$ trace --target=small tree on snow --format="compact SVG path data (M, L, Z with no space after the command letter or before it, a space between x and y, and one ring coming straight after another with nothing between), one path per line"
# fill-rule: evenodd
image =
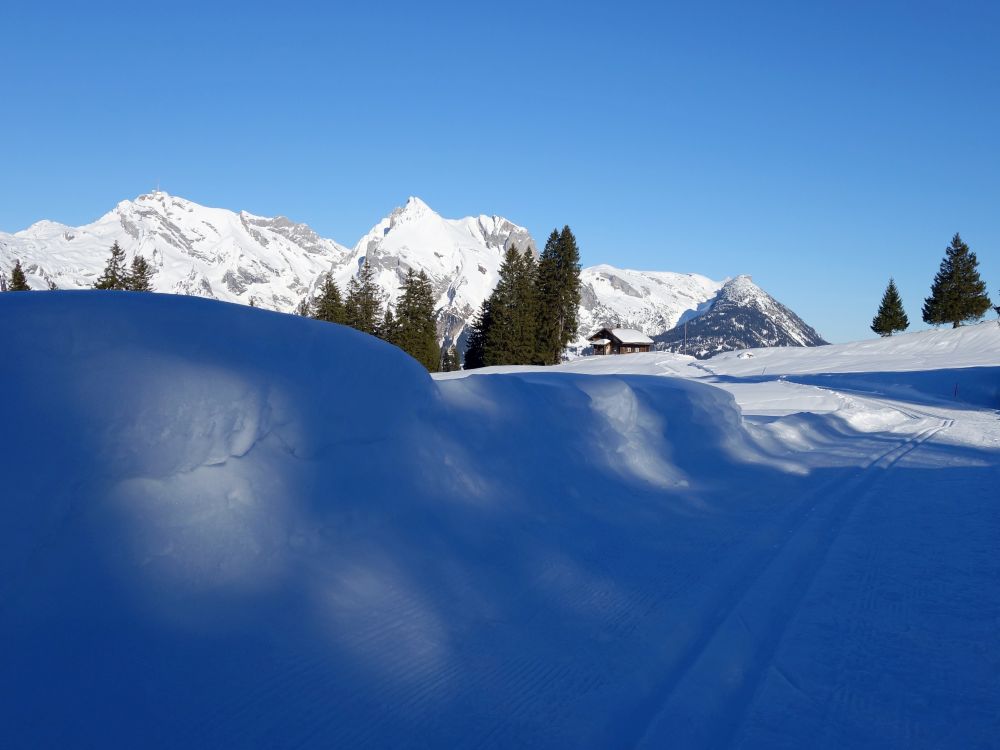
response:
M151 281L154 271L151 266L142 255L136 255L132 261L131 268L125 279L125 289L130 291L149 292L153 291Z
M103 290L123 290L127 289L128 275L125 265L125 252L115 240L110 250L110 256L103 272L94 285L94 289Z
M975 254L956 232L935 277L930 296L926 298L922 312L924 322L935 325L949 322L957 329L963 322L977 320L983 316L991 306L985 285L978 274L978 261Z
M312 317L321 321L344 324L346 319L346 312L339 288L331 275L327 273L319 289L319 296L312 302Z
M17 260L11 274L11 280L7 291L30 291L31 289L21 266L20 260Z
M903 308L902 301L893 278L890 278L878 311L871 325L871 330L884 337L891 336L894 332L907 330L909 324L907 316Z

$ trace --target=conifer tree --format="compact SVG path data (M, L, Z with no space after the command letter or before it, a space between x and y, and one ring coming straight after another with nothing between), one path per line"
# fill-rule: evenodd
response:
M384 340L397 346L399 345L399 325L391 309L387 304L382 324L380 325L378 335Z
M1 268L0 270L0 293L8 291L8 283L6 275Z
M579 250L574 236L568 226L564 226L562 232L552 231L541 254L537 270L537 293L538 317L536 360L539 364L555 364L559 362L566 346L577 334L580 297L580 263Z
M10 283L7 291L30 291L31 288L22 269L20 260L17 260L12 270Z
M935 324L950 323L957 329L963 322L979 320L991 306L985 284L979 277L977 257L956 232L935 277L930 295L925 301L922 312L924 323Z
M453 372L461 370L461 364L459 360L458 352L453 345L445 350L442 359L440 371L443 372Z
M312 307L308 295L306 295L295 309L295 314L302 317L312 317Z
M484 330L484 363L488 366L515 364L514 353L516 340L515 323L517 312L517 278L520 268L520 253L516 247L512 246L507 249L500 267L498 281L489 298L489 308L491 312L488 328Z
M499 280L489 299L490 318L489 326L484 332L484 360L486 365L530 364L535 355L537 311L535 285L535 263L529 248L522 254L516 246L511 246L506 252L499 271Z
M127 278L127 272L125 266L125 253L115 240L110 250L110 256L103 272L94 285L94 289L107 290L126 290Z
M125 289L130 291L149 292L153 290L151 280L154 270L142 255L136 255L133 259L130 270L127 275L125 281Z
M345 320L346 324L356 329L371 335L378 335L380 326L383 321L383 316L380 290L374 280L374 270L366 259L357 275L349 281L347 298L345 304Z
M465 360L465 369L477 369L485 366L485 344L486 332L490 327L492 318L489 305L490 301L488 297L482 303L476 317L470 325L470 332L466 343Z
M526 248L521 256L516 281L516 305L515 328L517 333L514 349L514 357L516 364L530 364L535 360L537 347L537 338L539 311L537 291L537 266L531 248Z
M394 343L420 362L430 371L437 371L440 365L440 350L437 340L437 333L434 312L434 298L432 286L424 270L417 275L410 268L402 287L402 294L397 305L395 322L396 328Z
M339 289L331 274L327 274L319 288L319 295L314 301L312 307L312 317L317 320L335 323L344 324L346 320L346 309Z
M884 337L892 336L893 332L907 330L909 323L908 318L903 308L902 301L893 278L890 278L877 313L871 324L871 330Z

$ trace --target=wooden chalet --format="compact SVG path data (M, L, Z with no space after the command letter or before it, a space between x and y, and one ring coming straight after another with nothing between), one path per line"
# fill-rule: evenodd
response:
M653 343L652 339L639 331L631 329L613 329L603 328L596 333L589 337L595 355L621 354L647 352L651 350Z

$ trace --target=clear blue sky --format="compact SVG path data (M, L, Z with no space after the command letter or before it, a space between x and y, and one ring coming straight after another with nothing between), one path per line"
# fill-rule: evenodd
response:
M538 237L567 222L579 237L584 263L703 273L716 279L745 272L834 341L864 338L888 276L895 275L913 323L951 234L959 230L977 254L992 297L1000 298L1000 10L998 2L566 3L360 3L33 3L8 0L0 10L0 228L12 232L42 218L82 224L154 186L205 204L293 217L348 245L412 193L448 217L497 212L525 225Z

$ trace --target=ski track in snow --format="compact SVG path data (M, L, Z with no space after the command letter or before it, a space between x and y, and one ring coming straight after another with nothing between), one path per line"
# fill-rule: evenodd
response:
M741 575L737 582L721 581L708 583L711 588L726 592L720 605L714 612L716 621L699 630L699 640L683 651L677 668L663 692L663 704L650 719L639 724L646 727L639 741L628 745L638 747L662 747L664 742L682 740L686 746L702 747L722 746L736 727L735 721L759 682L789 621L795 616L797 606L857 505L870 496L886 476L872 470L890 471L901 459L951 424L952 420L944 420L874 457L845 483L838 477L815 489L809 498L801 499L790 519L765 531L772 548L759 559L741 555L736 566ZM715 683L715 691L707 697L698 687Z

